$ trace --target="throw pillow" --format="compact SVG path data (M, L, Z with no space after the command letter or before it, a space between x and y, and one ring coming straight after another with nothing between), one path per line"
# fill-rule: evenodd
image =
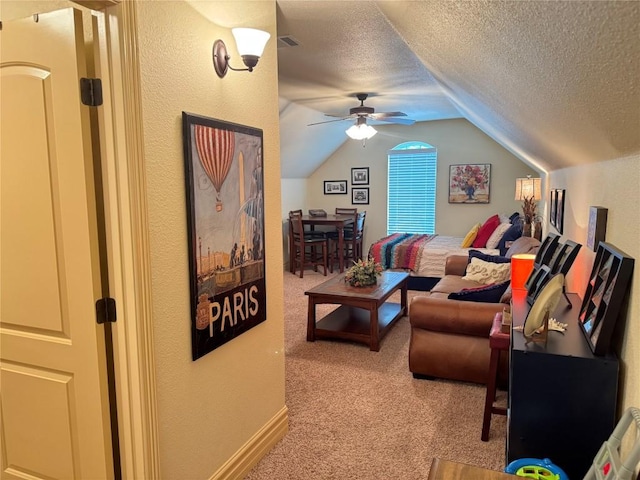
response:
M519 222L514 224L504 233L497 246L500 251L500 255L504 256L509 248L506 246L506 242L512 242L521 237L522 235L522 226Z
M494 249L497 248L499 242L504 234L512 225L508 223L500 223L488 239L486 244L486 248Z
M473 257L467 267L465 275L461 278L464 280L471 280L486 285L494 283L500 283L510 279L510 263L493 263L484 261Z
M463 248L467 248L471 247L472 244L476 237L481 225L479 222L478 224L474 225L471 229L467 234L464 239L461 246Z
M468 263L470 263L472 258L477 258L483 261L493 263L510 263L511 259L505 256L487 254L482 252L478 250L471 249L469 252L469 259Z
M459 292L455 292L448 295L448 299L493 303L498 303L511 282L508 281L488 285L480 288L468 289L464 289Z
M477 235L472 245L475 248L484 248L488 239L493 232L497 228L500 223L499 217L497 214L487 219L484 223L479 230Z
M510 223L512 224L521 223L520 220L520 216L519 212L514 212L509 218Z

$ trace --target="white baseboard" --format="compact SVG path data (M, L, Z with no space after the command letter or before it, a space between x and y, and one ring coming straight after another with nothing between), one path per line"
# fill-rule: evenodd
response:
M255 434L226 462L218 470L211 478L211 480L234 480L244 478L255 465L285 436L288 431L288 410L285 405L280 411Z

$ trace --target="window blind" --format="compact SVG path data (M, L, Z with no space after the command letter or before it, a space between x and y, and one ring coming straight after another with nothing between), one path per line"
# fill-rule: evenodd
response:
M428 148L416 148L415 143L408 142L389 151L388 158L388 191L387 214L387 234L398 233L435 233L435 212L437 157L437 149L422 143L418 143Z

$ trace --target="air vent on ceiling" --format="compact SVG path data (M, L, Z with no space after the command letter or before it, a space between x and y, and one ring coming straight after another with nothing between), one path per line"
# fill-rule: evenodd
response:
M277 47L280 48L284 48L295 47L300 45L299 41L292 36L290 35L283 35L285 36L281 36L277 37Z

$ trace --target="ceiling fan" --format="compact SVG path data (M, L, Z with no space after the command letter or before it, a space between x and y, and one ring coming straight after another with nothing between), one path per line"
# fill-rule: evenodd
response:
M361 125L366 125L366 119L368 118L374 120L405 125L411 125L415 123L415 120L400 117L406 117L406 114L402 112L383 112L375 113L375 108L364 106L364 101L368 98L368 93L359 93L355 95L360 102L360 106L354 107L349 110L349 115L344 116L342 115L324 114L327 116L332 117L338 117L334 120L330 120L308 124L309 126L351 119L356 119L356 126Z

